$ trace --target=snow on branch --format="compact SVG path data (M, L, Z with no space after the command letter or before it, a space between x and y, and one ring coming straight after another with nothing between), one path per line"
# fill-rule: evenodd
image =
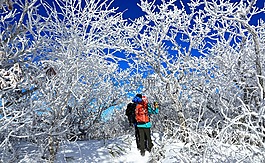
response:
M7 70L3 69L0 69L0 88L1 90L12 89L16 88L17 84L23 80L22 71L18 63L15 63L12 67Z

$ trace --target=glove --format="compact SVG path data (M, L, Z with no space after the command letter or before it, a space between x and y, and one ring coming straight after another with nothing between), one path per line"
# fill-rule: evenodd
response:
M158 102L154 102L154 108L158 108L159 106Z

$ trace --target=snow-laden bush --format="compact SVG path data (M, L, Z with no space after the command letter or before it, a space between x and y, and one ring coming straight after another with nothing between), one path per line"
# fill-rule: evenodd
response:
M229 162L262 160L264 144L264 46L264 21L254 19L260 14L264 14L264 9L256 5L256 1L242 1L234 3L214 0L209 1L201 0L193 0L189 3L180 2L173 0L158 4L144 0L140 1L139 6L146 15L132 20L123 19L122 13L117 13L116 9L110 8L110 1L91 1L84 3L76 0L56 1L53 5L42 1L40 6L34 1L8 1L0 2L1 12L1 29L0 66L1 72L12 72L8 78L1 77L1 85L0 133L1 160L8 161L16 157L16 143L22 141L29 141L37 145L43 158L53 161L57 151L62 143L69 140L104 139L132 132L127 127L124 112L126 104L134 93L140 92L148 96L150 102L158 101L160 109L159 114L150 118L153 124L151 131L163 132L164 141L162 146L171 141L182 140L186 145L177 156L178 160L189 161L196 160L200 162L206 161L215 162L217 158ZM157 159L162 160L166 159L165 149L161 147L155 153ZM114 112L111 118L104 117L106 112L117 106L125 106ZM10 70L12 66L20 67L19 74ZM41 15L38 11L38 7L45 11L47 15ZM121 64L125 64L125 69L120 68ZM11 84L6 84L10 77ZM127 99L128 92L131 96Z

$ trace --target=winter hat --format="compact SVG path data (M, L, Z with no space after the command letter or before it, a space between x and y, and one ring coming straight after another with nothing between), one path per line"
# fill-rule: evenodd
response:
M140 98L142 98L142 94L137 94L136 96Z
M137 103L141 103L142 101L142 95L141 94L137 94L133 99L132 102Z

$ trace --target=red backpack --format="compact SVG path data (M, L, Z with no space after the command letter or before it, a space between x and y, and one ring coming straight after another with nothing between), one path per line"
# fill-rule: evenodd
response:
M148 112L148 100L146 96L142 96L142 100L143 100L142 102L136 105L135 116L136 121L140 123L146 123L150 121L149 119Z

